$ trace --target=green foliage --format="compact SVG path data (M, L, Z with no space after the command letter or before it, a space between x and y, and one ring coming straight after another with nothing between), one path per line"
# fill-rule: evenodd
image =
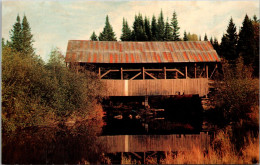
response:
M177 15L175 11L174 10L173 15L171 22L171 24L173 31L173 35L172 33L173 37L173 41L180 41L180 36L179 31L180 27L178 25Z
M14 51L8 47L3 48L2 65L2 112L3 132L11 132L17 129L22 129L26 127L35 126L48 125L51 121L56 122L64 121L72 115L77 115L84 118L92 116L95 113L96 99L101 93L101 85L97 79L97 76L87 71L82 73L77 74L65 66L64 62L64 58L58 50L54 49L51 53L50 60L46 66L39 58L28 56L30 55L21 56L21 53Z
M50 74L51 79L55 89L48 101L52 103L51 107L52 105L53 109L55 109L58 116L66 117L69 116L73 113L77 113L83 115L87 115L90 111L92 104L100 93L98 92L101 88L100 84L94 79L98 79L97 76L87 71L81 72L76 74L70 70L66 67L64 62L64 58L58 50L54 49L51 53L49 62L47 63L46 67Z
M254 38L254 30L252 22L247 15L246 15L242 24L241 30L240 30L238 42L237 49L239 55L243 57L244 63L247 65L252 64L256 56L259 56L258 52L256 52L256 50L259 45L255 43Z
M213 38L211 36L210 40L210 42L213 46Z
M172 39L172 30L169 23L168 22L168 17L166 22L165 29L165 33L164 40L167 41L171 41Z
M106 20L104 30L103 28L103 32L100 33L99 37L99 41L116 41L115 33L114 32L112 27L109 22L109 18L110 17L106 16Z
M208 41L207 34L205 32L204 41Z
M146 17L145 16L144 24L145 32L147 36L148 41L151 41L152 39L152 35L150 22L148 18Z
M11 30L10 35L11 41L10 46L15 50L22 53L24 55L34 55L33 40L33 36L31 33L31 29L28 21L27 20L26 16L24 15L22 22L21 24L19 14L17 17L17 22L13 25L13 29Z
M96 35L94 31L93 30L92 36L91 34L90 40L94 41L98 41L97 35Z
M218 41L214 36L214 39L213 44L212 44L217 53L221 52L220 51L219 48L220 50Z
M254 71L253 75L257 77L259 77L259 53L258 55L259 51L259 32L260 22L258 18L257 20L257 18L254 14L253 20L252 24L253 22L254 36L254 42L256 46L255 49L255 56L252 66L254 70Z
M158 36L157 40L160 41L164 41L165 37L164 39L165 35L165 25L163 15L162 9L158 18L157 31L157 36Z
M148 38L146 34L144 23L142 15L139 12L138 16L135 16L135 19L133 25L132 40L135 41L147 41L148 39Z
M223 70L223 80L216 83L216 87L217 91L215 99L217 103L217 107L219 107L223 113L227 123L232 122L238 122L241 120L248 120L248 115L251 111L253 106L258 105L258 93L259 89L257 80L252 78L252 69L244 65L241 56L236 63L236 67L227 63L226 61L222 64Z
M221 55L230 62L233 62L234 64L234 60L237 59L238 55L237 57L236 49L238 37L236 31L236 27L234 23L233 24L233 20L231 17L229 24L227 28L227 32L223 37L220 48L221 48Z
M131 30L128 25L127 21L123 18L123 22L122 33L121 38L120 36L121 41L131 41Z
M215 95L213 99L216 103L215 111L223 115L221 118L219 115L219 119L218 126L225 128L229 128L231 139L238 152L244 145L245 140L249 133L254 136L258 136L259 130L259 80L252 78L252 68L248 67L245 64L244 66L242 57L237 58L236 65L230 64L225 60L222 66L223 74L223 79L214 83L217 90Z
M157 41L157 35L158 37L157 32L157 25L156 18L153 14L151 25L152 39L152 41Z
M24 15L22 22L22 32L21 30L22 41L21 46L22 44L22 52L23 54L34 55L33 40L33 35L31 33L31 29L28 21L27 20L26 16Z
M3 130L7 132L9 131L13 131L18 128L22 128L35 125L39 125L43 123L44 119L44 115L53 110L46 105L46 101L42 98L48 95L48 87L50 80L47 75L47 73L42 64L38 59L27 56L23 56L10 48L7 47L3 49L2 58L2 104ZM45 105L47 106L40 106Z
M22 28L20 20L20 16L18 15L16 19L16 23L13 26L13 28L10 32L11 46L14 50L19 51L23 50L22 49L22 45L20 44L22 41Z
M184 41L188 41L188 39L186 31L184 31L184 35L183 39Z
M188 41L198 41L198 36L195 34L190 34L190 31L187 35Z

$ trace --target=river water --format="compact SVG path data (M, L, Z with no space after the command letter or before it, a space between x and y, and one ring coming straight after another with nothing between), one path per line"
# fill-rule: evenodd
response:
M157 103L150 102L151 106L158 108L164 109L164 112L158 112L156 117L146 119L140 118L136 118L137 112L132 110L127 113L122 115L122 119L115 119L115 113L110 113L106 108L107 114L104 119L106 124L104 125L102 130L97 131L93 125L92 126L80 124L75 127L58 126L54 127L42 128L33 127L23 130L19 130L15 133L8 136L5 134L2 135L2 163L7 164L14 164L18 163L27 164L62 164L66 163L70 164L85 163L87 159L89 163L97 163L103 159L102 154L104 150L102 143L97 141L97 135L134 135L157 134L196 134L202 131L202 110L201 101L199 97L172 97L174 98L160 100L160 105L156 107ZM129 116L131 114L131 119Z

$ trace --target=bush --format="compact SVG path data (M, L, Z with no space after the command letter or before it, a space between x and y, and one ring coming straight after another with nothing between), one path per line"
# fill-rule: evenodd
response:
M51 58L46 66L39 58L25 55L15 51L8 47L4 47L2 55L2 114L3 132L11 132L17 129L21 129L32 126L40 126L64 122L72 115L85 118L91 119L95 117L102 118L102 108L97 108L97 99L102 93L102 85L95 74L87 71L82 72L77 74L65 66L63 57L57 48L51 52Z
M216 81L215 86L217 91L213 99L216 104L216 110L223 114L222 124L223 128L229 129L230 133L230 137L233 144L235 144L237 151L238 151L243 147L244 143L244 138L251 134L258 137L259 123L258 110L259 102L258 97L259 99L259 80L252 78L252 68L244 65L241 56L237 61L235 65L231 65L224 61L222 66L223 70L223 79L219 81Z

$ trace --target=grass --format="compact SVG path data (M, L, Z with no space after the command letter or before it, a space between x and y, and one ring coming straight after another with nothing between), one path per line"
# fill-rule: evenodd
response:
M160 159L160 164L259 164L259 136L256 138L251 137L247 137L246 143L240 151L236 151L234 146L231 142L228 133L223 131L219 131L214 139L211 144L207 152L203 151L199 147L194 147L189 151L178 152L177 154L173 154L173 152L165 152L164 158ZM135 160L130 157L123 157L121 164L139 164L141 163ZM157 156L147 157L146 160L146 164L157 164Z
M207 153L206 153L195 147L190 151L183 152L179 152L177 155L172 155L172 152L166 152L165 154L165 158L160 161L161 164L254 164L259 163L259 137L257 138L253 138L249 137L248 143L242 148L240 152L238 152L234 149L234 145L231 142L226 132L220 131L215 138L212 143Z

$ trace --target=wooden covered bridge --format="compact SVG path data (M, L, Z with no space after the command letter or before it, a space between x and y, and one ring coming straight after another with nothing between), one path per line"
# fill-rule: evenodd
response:
M207 96L209 92L209 81L216 70L220 59L210 42L202 41L152 42L125 42L103 41L69 40L65 61L68 67L72 67L87 69L96 72L101 80L107 87L105 95L111 98L122 99L127 100L127 106L130 106L129 101L129 97L134 96L145 98L144 104L146 113L153 109L148 106L148 97L160 97L180 95L198 95L201 97ZM151 151L157 152L170 150L175 151L187 150L191 149L194 145L199 147L203 150L207 150L209 142L209 134L201 133L196 135L154 135L128 135L102 136L98 138L105 143L108 153L113 152L130 153L143 152L145 157L145 153ZM116 111L116 106L109 104L111 110ZM145 117L140 117L146 120Z
M65 61L69 67L72 63L78 66L82 66L96 72L107 87L106 96L138 96L171 95L198 95L202 97L207 95L209 91L209 80L216 70L218 62L221 60L209 41L185 41L163 42L127 42L105 41L69 40L67 50Z

